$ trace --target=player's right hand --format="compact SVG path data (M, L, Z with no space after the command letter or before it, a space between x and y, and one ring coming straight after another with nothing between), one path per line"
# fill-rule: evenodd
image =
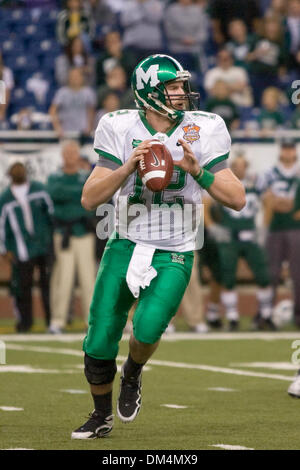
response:
M129 175L133 173L136 169L138 163L148 151L151 146L152 139L147 139L139 144L135 149L127 161L123 165Z

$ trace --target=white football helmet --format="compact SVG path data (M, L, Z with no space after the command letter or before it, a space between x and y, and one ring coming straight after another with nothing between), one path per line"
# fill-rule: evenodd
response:
M288 324L292 322L293 316L293 304L292 300L286 299L276 303L278 304L274 307L272 315L272 319L274 323L277 327L281 327Z
M288 394L296 398L300 398L300 370L299 370L297 375L292 383L289 387L288 390Z

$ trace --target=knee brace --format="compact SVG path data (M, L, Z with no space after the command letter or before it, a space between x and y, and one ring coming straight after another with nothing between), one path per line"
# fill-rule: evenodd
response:
M111 383L114 379L115 375L117 371L116 360L101 360L93 358L85 354L84 359L84 370L86 378L89 383L93 385L102 385Z

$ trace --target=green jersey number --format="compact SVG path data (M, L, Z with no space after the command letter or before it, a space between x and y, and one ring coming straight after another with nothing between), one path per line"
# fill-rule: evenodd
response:
M177 191L181 190L185 187L186 183L186 172L176 165L174 168L173 178L175 174L175 181L171 182L166 189L160 192L153 193L152 204L166 204L169 206L176 203L183 207L184 203L184 196L174 196L168 197L168 192ZM143 183L137 172L136 175L134 189L134 193L130 195L128 200L129 204L145 204L145 201L142 197L143 189Z

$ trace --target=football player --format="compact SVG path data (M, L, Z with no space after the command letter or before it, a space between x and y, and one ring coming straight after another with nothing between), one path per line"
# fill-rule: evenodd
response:
M295 325L300 329L300 267L299 263L300 255L300 187L299 183L300 173L296 144L293 140L287 138L282 140L278 162L268 171L260 176L260 189L264 191L265 217L265 223L269 231L266 242L266 247L269 260L274 299L277 287L279 285L283 262L288 260L290 276L293 282L294 311L293 314Z
M257 178L247 172L248 161L241 154L232 161L231 168L235 175L243 182L246 192L246 205L240 212L234 211L230 208L220 205L215 208L217 223L207 214L206 219L206 226L209 233L214 237L217 247L217 256L219 263L220 284L223 288L221 295L221 301L224 306L226 317L229 322L229 331L237 329L239 322L239 314L237 306L238 297L235 289L237 265L239 257L245 258L254 275L256 283L258 284L257 297L259 312L255 318L254 327L258 329L268 328L275 329L272 319L272 290L270 284L270 277L265 253L262 247L258 244L255 218L259 207L259 198L260 194L257 187Z
M116 370L116 356L129 309L138 296L138 302L133 319L133 330L129 343L129 355L122 368L117 413L122 422L131 422L136 418L141 406L141 376L143 367L156 349L163 334L180 303L190 279L197 227L183 230L183 236L176 239L170 237L160 238L159 233L160 223L152 207L164 203L197 206L201 201L201 192L204 187L213 198L237 211L241 210L246 202L243 185L233 174L226 164L230 149L231 140L223 120L217 115L193 110L193 102L197 95L191 92L189 83L190 75L173 57L159 54L147 57L136 66L132 76L132 88L139 110L122 110L107 114L102 117L96 130L94 146L100 160L83 187L82 204L86 209L93 210L110 199L117 192L116 226L119 230L108 241L99 269L90 310L88 331L83 343L85 375L90 385L94 408L89 420L71 434L74 439L91 439L106 436L111 432L113 424L112 405L112 389ZM175 166L171 184L163 191L154 194L142 182L137 172L137 165L148 151L153 139L158 139L167 146L172 155ZM127 208L134 204L147 209L139 217L140 234L133 234L122 220L119 209L123 200L128 202ZM153 236L149 238L149 230Z

